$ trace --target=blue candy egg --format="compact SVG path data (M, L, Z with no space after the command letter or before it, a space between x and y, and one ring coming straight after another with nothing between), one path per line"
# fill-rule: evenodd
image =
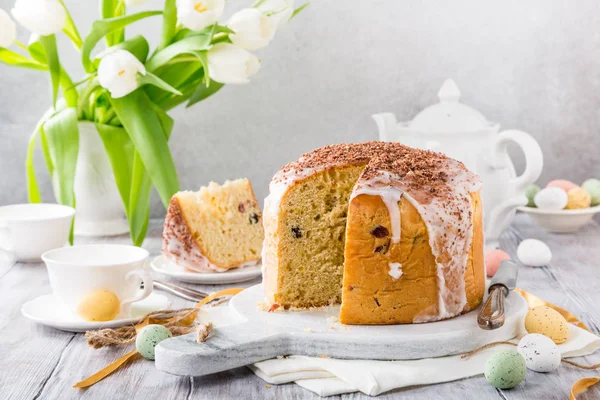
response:
M173 336L172 335L168 328L161 325L152 324L140 329L136 338L136 349L145 359L154 360L155 356L155 348L160 342Z

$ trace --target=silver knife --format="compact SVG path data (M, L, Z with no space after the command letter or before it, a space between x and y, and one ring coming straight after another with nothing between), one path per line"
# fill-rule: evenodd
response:
M518 275L518 267L515 262L508 260L502 261L498 270L492 279L488 292L488 299L480 311L477 320L480 328L487 330L493 330L502 327L505 321L505 317L504 300L509 294L511 290L515 289Z

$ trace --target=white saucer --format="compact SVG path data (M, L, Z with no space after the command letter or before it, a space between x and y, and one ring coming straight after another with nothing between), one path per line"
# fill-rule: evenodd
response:
M212 284L223 284L243 282L254 279L262 274L260 266L247 267L240 269L234 269L221 273L208 273L190 272L186 271L184 267L179 266L167 260L161 255L153 260L151 264L152 269L157 272L187 283Z
M136 323L140 317L150 312L170 308L170 302L167 297L156 293L152 293L147 298L131 305L131 316L128 318L102 322L93 322L85 321L69 310L52 294L44 295L36 298L24 304L21 310L22 314L27 318L37 323L55 328L60 330L74 332L84 332L90 330L109 328L115 328Z

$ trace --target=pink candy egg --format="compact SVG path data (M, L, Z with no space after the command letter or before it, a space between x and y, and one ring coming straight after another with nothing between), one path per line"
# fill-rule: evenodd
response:
M547 187L557 187L562 189L566 192L576 187L579 187L576 184L568 180L560 179L556 179L558 180L553 180L549 182L546 186Z
M495 249L488 252L485 256L485 261L487 276L492 278L496 273L500 265L503 260L509 260L510 258L509 254L499 249Z

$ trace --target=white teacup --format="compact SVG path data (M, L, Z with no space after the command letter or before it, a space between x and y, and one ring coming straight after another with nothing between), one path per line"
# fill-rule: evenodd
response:
M0 207L0 251L11 261L19 261L32 262L39 261L42 254L49 250L61 247L67 244L72 221L75 212L73 208L57 204L41 204L19 204Z
M83 245L57 249L46 252L41 256L48 269L50 282L53 292L72 312L77 313L77 309L84 299L92 293L99 290L104 290L112 292L118 297L121 307L116 319L129 317L131 303L139 301L149 296L153 289L153 281L149 272L143 269L149 254L145 249L127 245L105 244ZM139 289L143 282L144 288Z

